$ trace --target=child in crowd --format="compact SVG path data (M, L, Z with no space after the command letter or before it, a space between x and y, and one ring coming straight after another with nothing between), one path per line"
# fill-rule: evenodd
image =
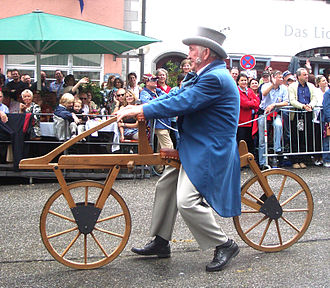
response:
M70 133L69 126L65 121L68 121L70 125L70 123L75 122L77 125L79 122L79 120L75 113L71 112L72 110L73 105L74 101L74 97L73 95L69 93L64 93L60 99L59 104L55 109L53 118L54 120L54 130L56 138L60 140L61 141L66 140Z
M72 111L73 115L75 115L78 119L79 120L77 124L75 121L74 121L70 123L70 127L71 137L75 137L75 136L80 134L84 132L85 130L85 124L88 119L88 116L86 115L82 115L83 113L82 106L82 102L79 98L75 98ZM83 141L87 140L84 137Z

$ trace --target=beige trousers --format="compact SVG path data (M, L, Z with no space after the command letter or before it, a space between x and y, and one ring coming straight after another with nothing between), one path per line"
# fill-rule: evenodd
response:
M157 135L158 141L158 145L157 150L158 152L160 148L168 148L173 149L173 145L172 141L170 137L169 131L166 129L155 129L155 135ZM163 167L162 165L156 165L155 168L158 173L162 173L164 168Z
M155 135L157 135L158 141L160 148L169 148L173 149L173 145L172 141L170 137L169 131L166 129L155 129Z
M170 166L167 166L162 176L157 183L156 188L151 227L151 236L160 236L167 240L171 239L177 213L178 210L202 250L215 247L227 242L228 238L216 222L212 208L203 202L203 198L191 182L182 167L178 170Z

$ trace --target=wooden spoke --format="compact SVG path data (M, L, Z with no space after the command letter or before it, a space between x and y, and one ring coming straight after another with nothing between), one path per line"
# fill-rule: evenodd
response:
M265 220L267 219L267 216L265 216L249 228L243 232L245 233L246 234L247 234L259 225Z
M104 184L93 181L79 181L68 184L65 188L67 196L74 201L73 205L79 208L82 205L89 206L89 209L97 208L96 203L98 199L102 199L103 204L101 205L99 219L96 219L98 227L93 226L88 234L81 233L75 219L71 218L71 209L67 202L63 200L63 191L61 188L53 194L46 203L42 212L40 219L40 230L43 242L47 249L54 258L61 263L69 267L79 269L91 269L103 266L116 258L126 246L131 230L131 220L129 211L126 204L120 195L109 186L106 190ZM54 220L64 219L66 221L54 221ZM83 221L77 216L77 220ZM57 218L47 216L53 215ZM106 192L106 196L101 194ZM79 236L83 234L83 238ZM73 228L71 223L74 223ZM92 238L89 238L89 233Z
M97 239L94 234L95 233L91 233L91 235L94 240L97 244L98 246L106 257L109 257L109 255L108 255L103 247Z
M255 210L241 210L241 213L252 213L256 214L257 213L261 213L259 211Z
M115 236L121 238L122 238L125 236L123 235L109 231L96 227L94 229L101 232L106 233L110 235Z
M88 186L86 186L85 189L85 206L87 206L88 202Z
M275 222L278 235L279 241L280 241L280 245L284 244L283 243L280 230L279 226L278 219L276 219Z
M264 204L264 201L263 201L258 197L254 195L255 194L248 192L250 191L246 191L246 195L247 194L257 201L261 203L262 204Z
M272 221L272 219L268 219L268 222L262 236L260 240L259 245L262 245L264 239L266 235L270 225Z
M282 216L281 219L282 219L290 226L295 230L298 232L300 232L300 230L293 224L288 220Z
M48 236L48 240L49 239L60 236L61 235L63 235L70 232L78 230L78 227L73 227L73 228L59 232Z
M84 235L84 263L87 264L87 235Z
M256 211L260 211L259 210L261 206L261 205L251 200L246 198L245 196L241 196L241 199L242 203L243 203L251 208L255 209Z
M307 208L298 208L294 209L283 209L283 212L307 212L310 210Z
M282 195L285 184L287 179L287 175L286 174L283 178L282 184L281 185L280 190L278 194L277 199L280 200L281 195Z
M114 219L119 217L124 216L124 213L120 213L120 214L113 215L102 219L97 220L96 224L97 223L100 223L106 221Z
M241 189L242 214L233 218L235 227L239 235L245 243L257 250L271 252L280 251L289 247L299 240L307 230L312 218L313 212L313 201L311 193L306 183L297 175L290 171L282 169L270 169L259 172L251 169L256 175L245 182ZM277 219L270 218L259 211L265 200L262 195L266 195L269 197L274 194L277 200L284 199L281 204L282 210L281 218ZM262 185L260 178L260 172L267 179L267 185ZM275 225L271 224L274 219ZM265 222L266 218L269 221Z
M48 213L61 218L69 221L73 223L76 223L75 220L64 215L58 213L51 210L49 210Z
M61 255L61 257L64 257L69 250L79 237L81 234L81 232L79 231L76 236L65 249Z
M285 201L282 203L281 204L282 207L291 201L296 197L301 194L304 190L302 189L300 190L290 197Z

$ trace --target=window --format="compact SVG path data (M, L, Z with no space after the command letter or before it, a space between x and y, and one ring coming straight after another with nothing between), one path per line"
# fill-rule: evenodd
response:
M96 66L96 67L101 65L101 55L99 54L77 54L73 55L73 66Z
M51 55L41 55L41 65L67 65L68 63L68 56L70 55L53 55L49 54Z
M8 65L12 64L27 65L35 65L34 60L35 59L34 55L8 55L7 58L7 63Z
M101 54L81 54L57 55L53 54L51 55L41 55L41 70L45 71L47 75L47 79L51 81L55 80L54 75L56 70L62 70L64 77L68 74L73 74L77 81L83 77L87 76L90 80L99 84L103 75L102 59L103 59ZM36 65L35 55L7 55L5 59L5 70L17 68L22 74L29 74L34 82L35 81Z

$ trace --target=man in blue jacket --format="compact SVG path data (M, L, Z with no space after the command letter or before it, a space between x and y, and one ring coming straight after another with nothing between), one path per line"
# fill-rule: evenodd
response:
M178 126L180 137L178 148L182 167L178 170L171 167L166 168L162 176L157 183L150 235L156 237L143 248L132 248L132 251L140 255L156 255L160 257L170 257L170 243L177 212L179 211L199 245L201 249L215 248L214 259L205 267L208 272L222 270L229 261L238 254L239 249L236 243L227 237L216 222L211 207L220 215L224 217L231 217L239 215L241 211L240 184L240 162L236 138L239 115L239 96L237 86L229 73L223 60L228 56L222 47L225 36L220 32L207 28L200 27L197 35L183 40L183 43L189 46L189 54L188 58L192 63L192 68L197 74L188 89L184 87L177 94L170 97L165 95L154 100L145 105L131 106L117 112L118 121L124 117L130 117L141 113L147 119L178 116Z
M155 76L151 74L145 74L144 77L146 80L146 86L140 93L140 99L142 103L143 104L148 103L153 100L165 94L161 89L157 88L157 82L158 78ZM155 128L155 134L157 135L159 143L161 148L173 148L173 143L172 143L168 129L171 127L171 123L169 118L165 118L157 120L156 119Z

